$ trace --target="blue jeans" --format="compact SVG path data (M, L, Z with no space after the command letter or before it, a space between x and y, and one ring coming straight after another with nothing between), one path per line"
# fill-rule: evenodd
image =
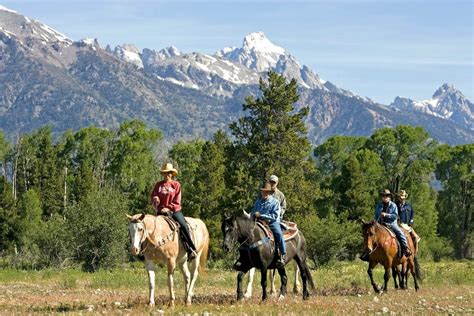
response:
M395 234L399 240L402 245L403 250L405 250L408 248L407 241L406 237L399 225L395 222L396 223L388 224L387 225Z
M280 222L274 221L269 224L270 229L273 233L276 244L279 249L281 253L281 255L286 255L286 247L285 243L281 229Z

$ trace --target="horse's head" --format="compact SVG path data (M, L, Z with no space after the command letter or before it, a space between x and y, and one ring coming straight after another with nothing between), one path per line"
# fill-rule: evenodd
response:
M376 226L378 225L376 221L375 220L367 222L363 221L362 222L362 231L364 239L364 244L365 250L369 253L370 253L375 249L376 245Z
M131 245L130 252L133 256L137 256L140 253L142 244L145 240L147 236L146 229L145 225L143 221L145 217L145 214L137 214L132 216L128 215L129 223L128 227L130 240Z
M228 253L237 239L237 223L235 217L227 214L225 214L222 221L221 228L223 235L223 242L222 247L225 253Z
M244 242L253 239L254 230L255 226L255 218L252 218L249 214L244 211L242 215L236 216L224 215L222 223L221 228L224 238L222 247L225 252L229 252L233 245L237 242L243 243Z

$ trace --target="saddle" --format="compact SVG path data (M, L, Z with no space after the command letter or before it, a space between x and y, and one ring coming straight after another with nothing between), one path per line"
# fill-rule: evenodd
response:
M292 239L297 235L298 231L297 224L293 222L287 221L283 221L279 223L282 228L283 235L284 241L288 241ZM263 229L265 233L266 237L270 238L270 240L274 241L274 237L272 232L267 222L258 220L257 225Z
M399 240L396 236L395 234L391 229L384 225L381 226L385 229L385 230L389 232L389 233L392 238L392 240L394 239L397 245L397 254L399 258L403 257L402 250L402 248ZM402 232L405 230L402 226ZM404 231L405 237L406 235Z
M162 216L168 224L170 228L172 231L176 231L180 229L181 225L170 216L168 215L163 214L159 214L158 216ZM193 231L197 229L197 225L193 226L185 219L186 222L188 226L189 230Z

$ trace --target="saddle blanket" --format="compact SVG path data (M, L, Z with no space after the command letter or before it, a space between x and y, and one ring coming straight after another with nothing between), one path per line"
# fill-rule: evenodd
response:
M282 228L283 236L285 241L291 240L292 239L297 235L298 231L297 224L293 222L285 221L280 222L280 224ZM273 234L267 223L264 221L257 221L257 225L263 229L267 237L268 237L273 241L274 239Z

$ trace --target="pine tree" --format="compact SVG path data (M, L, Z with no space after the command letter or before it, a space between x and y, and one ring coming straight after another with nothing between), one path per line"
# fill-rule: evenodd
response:
M309 211L313 206L311 200L314 195L313 188L309 184L315 173L314 163L309 159L310 151L310 144L307 138L307 130L304 123L304 118L309 114L309 107L303 107L295 110L294 104L298 101L297 84L294 79L287 83L284 77L274 72L268 72L268 81L260 80L260 88L261 96L256 99L252 96L247 97L243 109L247 115L230 124L230 130L235 139L231 150L232 156L230 190L241 193L231 202L234 207L251 206L250 202L254 200L258 193L258 189L270 174L277 174L280 179L279 188L286 194L289 207L298 213Z

